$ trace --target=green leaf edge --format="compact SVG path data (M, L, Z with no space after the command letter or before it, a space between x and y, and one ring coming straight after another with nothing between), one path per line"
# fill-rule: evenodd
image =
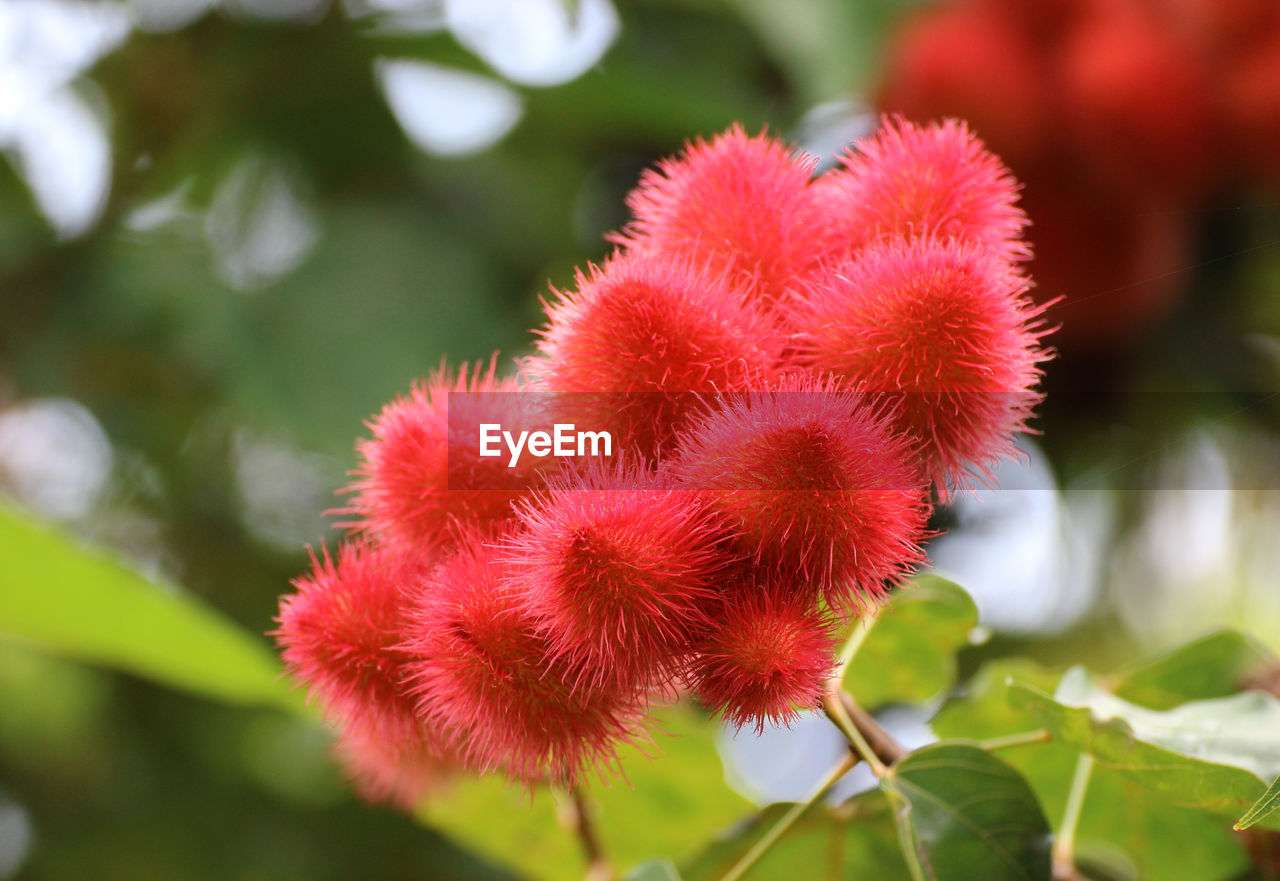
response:
M1247 829L1280 810L1280 776L1278 776L1259 800L1232 826L1237 832Z

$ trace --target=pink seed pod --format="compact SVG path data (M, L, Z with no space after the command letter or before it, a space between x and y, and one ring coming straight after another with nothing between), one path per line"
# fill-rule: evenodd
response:
M356 516L344 525L373 533L385 541L412 549L440 550L453 546L459 530L491 527L512 517L512 502L531 486L540 484L556 460L523 456L512 469L506 456L480 456L480 424L496 423L517 432L534 421L537 396L524 394L514 379L495 379L496 356L486 370L463 364L454 378L443 368L426 381L414 385L407 396L392 401L368 424L373 437L357 442L360 462L349 490L353 495L351 506L340 512Z
M541 781L571 785L587 770L613 764L617 743L643 737L640 724L645 707L644 694L612 688L593 687L581 668L555 656L544 633L504 581L505 567L497 561L495 548L478 535L463 543L440 565L424 585L413 614L405 647L413 656L408 677L425 728L437 731L457 752L465 766L481 773L497 769L529 787Z
M1017 204L1019 186L1003 163L974 136L965 123L955 120L924 126L888 116L877 133L858 143L841 157L841 167L819 177L814 186L826 229L822 236L832 260L846 259L871 243L888 238L928 236L964 239L984 246L1011 263L1028 259L1031 252L1021 236L1029 221Z
M666 677L686 651L693 637L707 626L718 604L726 530L700 497L662 481L640 467L624 464L587 467L579 481L562 480L518 507L519 527L504 550L511 584L532 614L541 620L554 654L580 664L595 683L633 689Z
M802 710L819 705L827 680L835 666L836 635L832 620L797 596L762 585L746 583L725 606L722 618L698 646L686 673L695 693L709 709L722 714L726 722L739 728L751 724L760 732L768 724L790 725Z
M370 802L388 802L405 811L412 811L425 799L447 786L460 770L460 765L452 750L437 736L422 730L412 739L397 741L365 726L356 726L340 731L335 746L336 756L361 797Z
M275 636L290 674L305 685L330 719L343 728L360 728L391 743L409 743L419 737L413 701L404 686L403 677L409 657L401 648L410 594L427 572L428 560L379 548L357 539L339 547L336 562L325 549L321 557L312 556L312 572L294 580L295 593L281 597Z
M680 156L662 161L656 169L646 170L626 201L635 219L611 240L629 250L686 260L745 289L754 298L765 305L783 301L798 278L813 269L819 254L810 235L818 220L817 207L809 187L816 161L796 154L783 143L765 133L750 137L736 124L707 142L699 139L688 144Z
M704 498L736 531L739 548L774 581L790 585L793 593L811 603L821 594L832 608L846 611L879 597L923 557L920 547L929 511L924 474L920 471L912 445L896 432L878 397L840 390L833 381L798 375L779 384L777 390L735 398L693 427L683 439L668 469L673 480Z
M1041 374L1038 364L1051 356L1038 343L1047 331L1038 324L1043 307L1029 302L1027 279L988 249L953 239L887 240L868 247L856 259L833 269L825 279L811 286L796 306L796 362L835 374L865 392L884 396L895 407L897 429L918 443L929 475L945 495L949 483L964 488L977 478L986 478L1000 457L1014 455L1013 434L1024 430L1041 395L1035 389Z
M652 459L665 451L686 420L699 408L698 393L728 392L763 386L775 372L783 341L772 321L744 301L741 290L724 279L657 256L622 256L577 277L576 291L560 293L557 301L547 307L548 322L537 345L543 356L525 363L539 391L561 393L563 409L579 427L611 431L619 447Z

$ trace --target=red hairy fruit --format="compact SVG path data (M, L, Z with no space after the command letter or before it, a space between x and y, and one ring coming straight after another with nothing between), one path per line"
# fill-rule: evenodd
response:
M1234 58L1224 78L1223 100L1232 133L1231 141L1244 168L1275 185L1280 184L1280 121L1280 22L1248 52L1241 52Z
M917 120L950 116L962 118L1012 165L1033 160L1039 154L1054 124L1049 114L1047 75L1031 36L999 11L950 5L913 17L896 35L889 50L879 107Z
M651 458L663 452L697 405L696 393L735 391L764 384L776 368L782 342L773 322L743 300L742 292L718 275L708 275L658 257L622 256L577 277L576 291L560 293L558 301L547 308L548 322L537 345L544 357L528 362L527 369L536 376L537 390L560 393L561 412L581 428L610 431L619 446Z
M456 759L448 748L436 738L423 732L417 738L402 742L389 740L377 731L364 726L358 726L340 731L335 749L338 758L361 796L371 802L389 802L406 811L411 811L433 792L447 785L456 774L459 767Z
M831 607L846 610L882 595L890 583L923 558L920 548L928 513L925 477L907 440L893 432L891 420L875 407L874 398L837 390L831 383L793 379L771 392L751 394L730 402L691 429L669 466L673 480L702 496L734 528L741 549L802 601L814 602L820 592Z
M359 727L390 743L403 744L419 739L413 701L404 687L403 678L409 658L401 647L410 593L425 575L426 564L418 558L381 549L359 540L341 545L335 562L326 549L320 558L312 557L312 573L294 580L295 593L281 597L275 637L282 648L283 659L291 674L308 687L329 718L344 727Z
M1202 191L1214 170L1216 133L1213 107L1206 75L1188 48L1134 4L1113 4L1084 21L1062 46L1060 78L1066 125L1064 132L1075 140L1078 158L1109 184L1129 192L1175 194L1191 198Z
M904 119L886 117L879 131L841 156L841 167L819 177L813 186L822 205L827 232L823 235L835 259L846 258L874 242L897 237L954 237L973 242L1012 262L1029 258L1030 251L1021 236L1028 220L1017 204L1018 185L1002 162L985 148L964 123L953 119L921 127Z
M767 723L789 725L803 709L816 708L835 665L835 634L833 623L809 603L762 585L740 585L714 628L698 646L686 675L699 699L712 711L722 713L726 722L739 728L753 724L761 732Z
M687 145L683 154L645 172L627 200L635 220L611 240L632 251L652 253L687 261L742 288L767 304L784 301L796 278L811 270L818 256L810 235L818 215L808 186L816 164L812 158L797 158L789 147L764 133L750 137L736 124L710 141L697 140Z
M1037 325L1041 308L1027 298L1028 280L988 250L962 241L929 239L883 242L867 249L855 260L833 269L829 277L809 290L796 315L798 362L845 378L862 391L883 394L895 405L898 430L917 441L929 474L945 494L948 480L962 488L974 474L985 475L1000 457L1014 453L1012 435L1023 429L1041 395L1034 391L1046 353L1038 344L1045 331Z
M579 482L562 481L519 508L520 525L504 555L512 585L545 628L554 654L579 664L596 683L622 688L642 687L668 674L716 609L725 531L698 496L665 484L641 468L623 465L589 469Z
M1280 33L1280 5L1271 0L1161 0L1159 6L1172 26L1187 42L1197 46L1201 52L1213 56L1216 60L1229 61L1250 47L1256 47L1260 38L1265 40L1267 36Z
M414 656L407 676L425 726L438 732L455 748L463 764L479 773L501 768L510 778L528 785L543 781L571 785L587 769L612 763L617 743L639 736L644 695L619 689L594 687L581 667L554 656L547 638L504 579L504 567L495 557L495 548L477 538L464 543L438 567L423 588L413 614L406 646Z
M512 502L528 488L540 484L554 459L524 456L510 469L507 457L480 457L480 423L497 423L516 431L534 418L529 408L535 396L522 394L515 380L496 380L494 362L485 370L463 364L454 378L443 368L425 382L414 385L407 397L398 397L368 424L373 437L357 442L360 461L351 490L355 494L350 507L344 511L359 518L345 525L372 532L385 541L411 549L436 550L452 546L460 529L486 528L512 517Z

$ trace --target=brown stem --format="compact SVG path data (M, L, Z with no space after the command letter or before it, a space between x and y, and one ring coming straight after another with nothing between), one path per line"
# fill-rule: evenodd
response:
M909 750L897 741L877 723L873 717L860 707L848 693L841 689L833 692L831 697L839 700L842 707L850 720L878 758L884 765L891 766L909 754Z
M587 863L584 881L613 881L613 872L596 830L590 806L579 785L569 789L569 798L565 806L565 823L579 840Z

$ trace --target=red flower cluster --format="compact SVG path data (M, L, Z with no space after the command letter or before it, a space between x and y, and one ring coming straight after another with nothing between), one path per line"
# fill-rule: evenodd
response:
M1225 185L1280 179L1280 40L1280 3L1264 0L952 0L910 18L890 48L879 103L885 110L919 118L958 116L968 119L1026 183L1025 205L1037 228L1035 274L1043 292L1066 296L1056 309L1067 342L1082 347L1116 346L1155 323L1176 304L1185 280L1195 210Z
M281 602L277 635L290 670L309 686L340 730L340 752L368 795L411 803L447 769L497 770L522 783L571 783L587 769L610 764L617 744L642 739L649 704L683 685L737 726L787 721L818 702L833 665L837 624L880 600L918 563L934 492L964 485L1010 451L1035 402L1043 331L1017 262L1027 257L1015 182L959 122L923 128L889 119L880 133L847 153L840 168L813 180L811 164L768 135L748 136L736 127L645 174L629 201L636 219L617 239L621 249L547 306L548 321L518 379L497 380L493 369L440 372L373 418L351 489L351 536L333 561L326 554ZM609 433L617 448L580 463L485 453L483 430L542 425L554 419Z

